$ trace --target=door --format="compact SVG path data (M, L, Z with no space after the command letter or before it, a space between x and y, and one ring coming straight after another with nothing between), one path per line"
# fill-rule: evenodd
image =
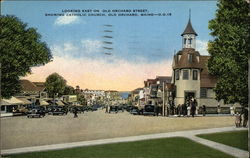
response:
M187 100L190 100L191 98L195 98L195 92L185 92L185 101L184 101L186 105Z

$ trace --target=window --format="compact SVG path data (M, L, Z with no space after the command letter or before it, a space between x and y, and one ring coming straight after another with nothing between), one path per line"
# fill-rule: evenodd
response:
M189 78L189 74L188 70L183 70L183 80L188 80Z
M185 37L184 40L184 44L186 44L187 39Z
M5 111L5 106L3 104L1 107L1 111Z
M179 70L176 70L175 76L176 80L179 80Z
M189 63L192 63L193 61L193 54L188 54L188 59Z
M197 80L198 78L198 71L197 70L193 70L193 80Z
M203 98L207 98L207 88L201 88L200 91L200 97Z
M192 44L192 38L189 38L188 40L188 44Z

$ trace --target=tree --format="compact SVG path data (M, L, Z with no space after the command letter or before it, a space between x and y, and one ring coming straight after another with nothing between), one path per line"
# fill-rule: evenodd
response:
M212 42L211 40L208 45L208 51L211 56L208 63L209 72L213 75L217 76L218 80L215 90L217 100L224 99L225 103L232 103L239 102L243 106L247 106L248 102L248 60L250 56L250 28L249 24L250 19L249 12L249 3L245 0L236 0L232 1L226 0L219 0L218 5L217 3L218 8L216 12L216 17L209 22L209 29L212 30L211 34L214 38Z
M78 101L80 105L86 105L87 104L86 101L85 97L83 95L79 94L77 96L77 101Z
M64 94L67 95L72 95L76 93L73 91L75 91L73 87L71 86L67 86L67 84L64 90Z
M1 53L0 57L1 73L1 82L2 98L9 98L13 95L20 92L21 88L19 81L19 78L26 75L31 72L31 67L37 66L39 65L43 65L49 62L52 58L51 52L49 48L47 47L46 43L41 41L41 35L37 32L35 28L28 28L26 23L24 23L16 17L12 16L4 16L0 15L0 29L1 27L0 36L0 47Z
M63 95L66 85L66 81L63 77L56 73L54 73L50 75L46 78L45 86L46 88L47 93L48 91L49 96L54 98L55 100L55 95L59 96Z

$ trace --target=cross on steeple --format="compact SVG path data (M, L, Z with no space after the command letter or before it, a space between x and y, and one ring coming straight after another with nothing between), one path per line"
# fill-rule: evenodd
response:
M191 20L191 9L189 9L189 20Z
M189 9L189 18L188 23L184 31L181 35L183 38L183 48L193 48L195 49L196 42L196 38L197 34L194 30L191 23L191 9Z

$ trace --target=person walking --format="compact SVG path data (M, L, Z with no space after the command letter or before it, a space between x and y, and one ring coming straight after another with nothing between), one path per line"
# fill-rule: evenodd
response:
M217 109L217 113L220 114L221 113L221 109L220 104L218 104Z
M248 109L246 108L244 108L243 117L243 127L247 127L248 117Z
M206 106L204 105L202 107L202 111L204 117L206 114Z
M196 100L193 98L192 97L191 104L191 113L192 117L194 117L196 109Z
M241 121L241 115L237 112L235 116L235 122L236 128L240 127Z
M74 107L74 118L77 118L78 117L77 113L77 109L78 108Z

